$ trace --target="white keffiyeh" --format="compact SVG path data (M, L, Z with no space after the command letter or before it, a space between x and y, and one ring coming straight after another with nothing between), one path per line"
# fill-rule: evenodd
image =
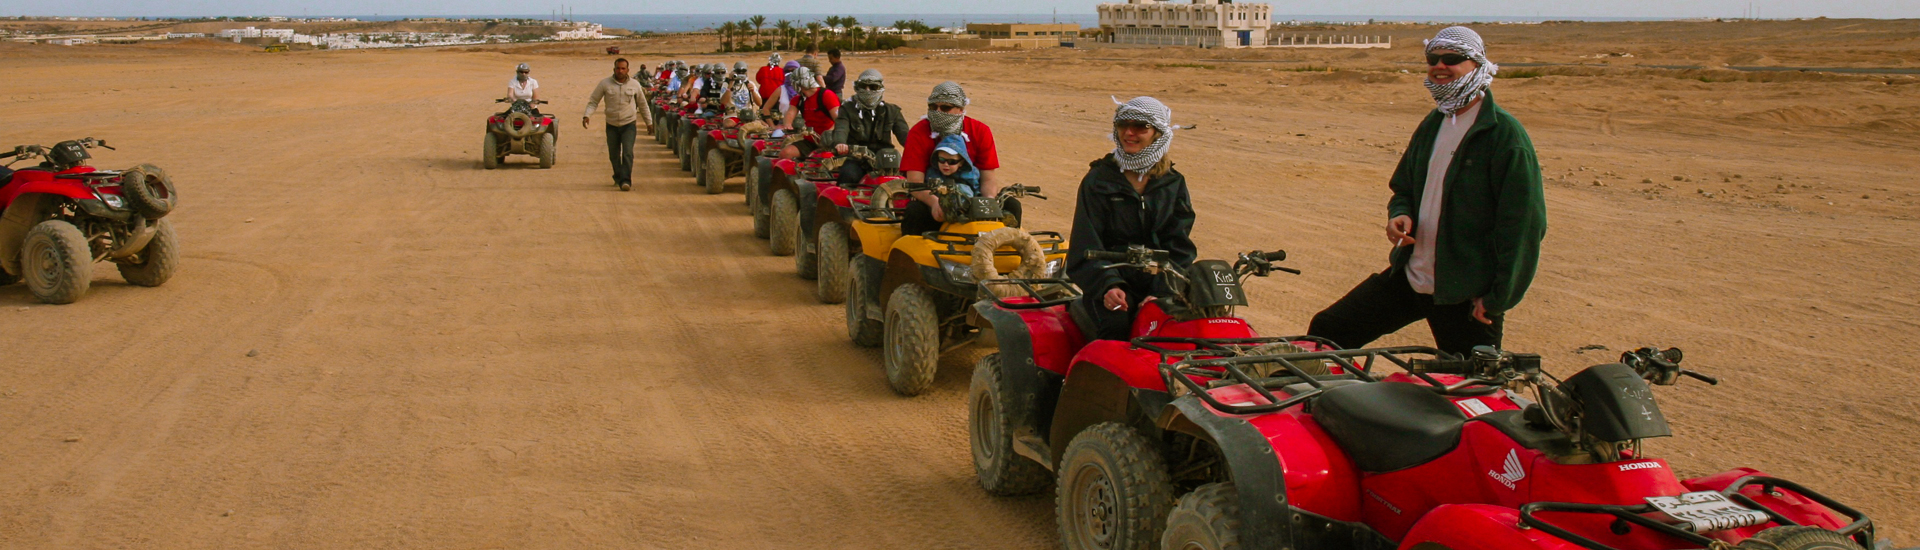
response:
M1153 97L1141 96L1123 103L1113 99L1117 106L1113 120L1116 125L1123 121L1144 122L1157 130L1157 137L1153 142L1137 153L1127 153L1121 145L1117 129L1109 136L1116 146L1112 154L1117 164L1125 171L1143 174L1157 164L1165 155L1170 145L1175 127L1171 123L1171 109Z
M1429 80L1424 82L1436 103L1437 109L1446 114L1452 115L1481 96L1490 85L1498 71L1498 66L1486 59L1484 42L1475 31L1461 26L1454 26L1441 30L1436 37L1425 42L1425 53L1429 54L1438 49L1447 49L1468 57L1475 61L1478 66L1475 71L1444 85L1437 84Z

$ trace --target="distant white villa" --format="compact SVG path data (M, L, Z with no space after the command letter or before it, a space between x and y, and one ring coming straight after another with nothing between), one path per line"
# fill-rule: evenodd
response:
M1102 3L1097 6L1101 42L1150 45L1181 45L1230 48L1261 47L1269 45L1268 30L1272 26L1270 5L1262 3L1234 3L1230 0L1193 0L1189 3L1176 3L1157 0L1130 0L1126 3Z

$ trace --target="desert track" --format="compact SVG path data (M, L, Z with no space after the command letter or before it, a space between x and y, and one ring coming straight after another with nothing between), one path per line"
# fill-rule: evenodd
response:
M151 162L170 168L186 196L174 220L186 258L178 277L158 290L127 286L103 263L90 295L74 306L40 306L17 284L0 290L0 546L19 548L134 547L734 548L923 547L1041 548L1055 545L1051 498L993 499L976 488L967 453L964 395L974 353L949 354L931 394L903 400L886 389L877 353L847 344L839 307L815 304L789 258L772 257L751 233L735 180L724 195L702 195L665 149L640 136L633 192L610 186L598 116L587 131L575 122L589 87L607 71L604 55L443 51L265 54L219 48L14 48L0 51L9 69L0 94L11 112L3 146L102 136L121 150L95 152L101 167ZM1812 141L1779 133L1794 100L1776 83L1646 82L1625 86L1568 76L1499 83L1500 102L1528 123L1550 175L1548 250L1532 295L1509 323L1509 347L1542 352L1561 375L1638 344L1678 345L1724 385L1660 388L1677 436L1649 448L1692 475L1748 464L1820 488L1881 518L1885 536L1920 544L1920 389L1920 312L1915 133L1815 127ZM1253 282L1248 318L1267 333L1288 333L1385 260L1379 229L1387 173L1424 106L1418 84L1406 77L1173 68L1162 81L1139 81L1138 62L875 59L889 75L890 98L910 107L938 80L961 79L976 93L974 115L994 125L1010 179L1046 186L1055 200L1029 205L1029 227L1064 229L1083 166L1102 152L1109 95L1157 94L1200 129L1180 135L1174 153L1194 187L1203 256L1283 246L1307 275ZM531 59L562 124L559 165L543 172L518 156L506 170L479 169L480 127L514 60ZM1736 185L1748 182L1836 185L1834 205L1715 201L1693 192ZM1920 106L1920 87L1796 82L1844 112L1863 96L1895 115ZM1711 101L1739 101L1748 118L1699 114ZM1653 178L1685 189L1639 192ZM1386 342L1424 340L1419 326ZM1575 354L1588 343L1616 350Z

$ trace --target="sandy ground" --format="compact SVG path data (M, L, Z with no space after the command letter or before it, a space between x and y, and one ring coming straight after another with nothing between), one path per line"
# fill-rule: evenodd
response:
M187 257L177 278L158 290L130 287L102 268L89 297L74 306L40 306L17 284L0 291L0 462L0 546L17 548L346 547L520 548L525 547L1048 547L1055 544L1050 498L993 499L974 486L961 406L974 351L950 354L931 394L904 400L886 390L876 353L846 343L839 307L814 304L788 258L767 257L736 194L705 196L643 135L633 193L611 187L600 128L565 127L555 169L479 169L480 126L515 61L531 61L563 121L571 122L609 61L585 47L509 53L461 50L271 54L214 47L0 47L9 74L0 91L11 117L5 145L98 136L121 148L95 154L100 167L155 162L171 170L187 195L174 221ZM1920 154L1920 88L1912 77L1727 80L1674 71L1621 70L1498 81L1498 100L1529 126L1547 171L1551 227L1534 291L1509 320L1508 347L1541 352L1561 375L1642 344L1682 346L1691 364L1725 382L1659 389L1677 436L1649 447L1690 475L1747 465L1801 481L1872 513L1899 543L1920 544L1920 390L1920 289ZM1248 318L1267 333L1297 333L1312 313L1384 263L1385 179L1427 103L1416 76L1396 72L1415 53L1405 48L1362 53L1140 50L853 58L851 70L887 70L892 98L911 107L938 80L959 79L974 92L974 115L995 127L1008 180L1046 186L1055 200L1028 206L1030 227L1065 229L1077 178L1102 151L1111 95L1156 94L1198 129L1180 134L1173 152L1193 187L1203 256L1282 247L1306 275L1253 282ZM1612 49L1619 27L1549 28L1504 55L1563 63ZM1912 47L1912 31L1853 57L1790 61L1868 64ZM1780 37L1752 47L1776 56L1793 49ZM1521 40L1527 28L1496 28L1488 38ZM1424 341L1418 325L1383 342ZM1655 44L1672 29L1627 32Z

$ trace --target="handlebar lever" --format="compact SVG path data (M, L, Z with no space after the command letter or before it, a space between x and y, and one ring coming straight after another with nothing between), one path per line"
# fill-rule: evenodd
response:
M1289 273L1297 275L1301 275L1302 273L1300 270L1292 268L1278 266L1274 266L1272 269Z
M1679 374L1694 378L1710 385L1718 385L1719 383L1717 378L1694 371L1682 369Z

